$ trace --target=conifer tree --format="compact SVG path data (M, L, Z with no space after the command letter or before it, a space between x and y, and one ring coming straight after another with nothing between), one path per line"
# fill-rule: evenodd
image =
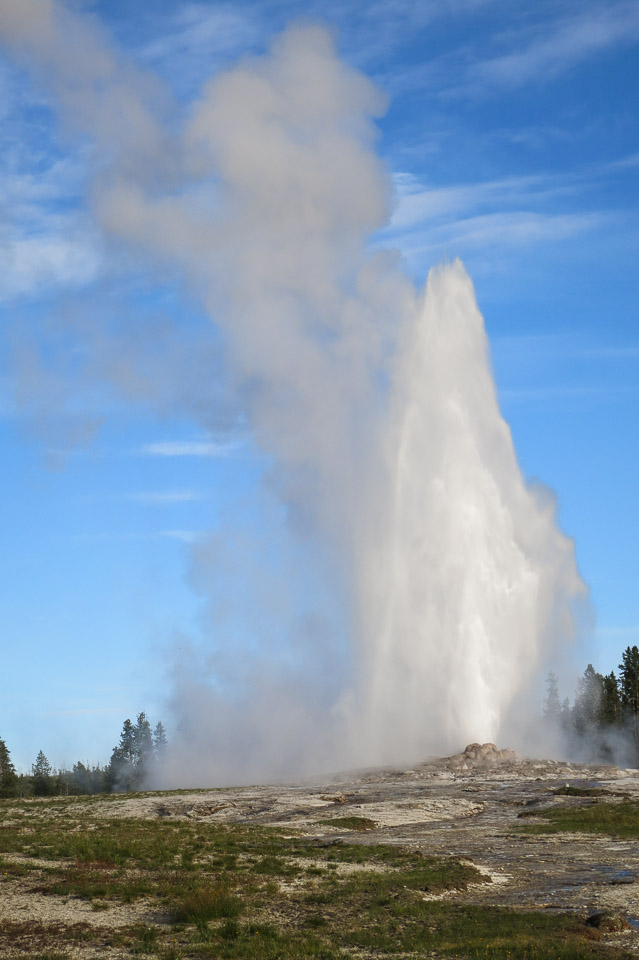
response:
M0 796L6 797L13 796L17 793L18 785L18 779L15 768L4 740L0 739Z
M622 723L623 717L623 712L617 679L613 670L610 674L603 676L602 685L602 695L600 712L601 714L601 724L608 726L618 726Z
M142 712L137 716L135 725L129 719L125 720L118 745L113 750L106 777L106 789L127 790L135 790L140 788L146 776L151 770L154 762L166 745L166 737L161 723L157 724L153 734L146 713Z
M604 684L602 675L595 671L593 665L589 663L583 675L578 682L577 693L573 710L573 723L578 734L582 735L591 733L599 727L601 719L601 708Z
M562 711L562 707L559 695L558 680L556 675L551 671L547 678L547 693L543 709L544 716L550 724L556 725L560 722Z
M136 768L142 772L150 765L153 757L153 742L150 724L144 712L141 712L137 717L136 725L134 729L135 761L134 761Z
M128 717L124 722L120 737L119 744L113 749L108 769L107 783L109 790L118 789L128 790L132 788L132 779L135 769L136 754L135 739L135 730L131 721Z
M32 767L33 787L34 796L48 796L52 791L52 767L42 750L40 750Z
M628 646L622 655L622 662L619 666L619 680L620 696L625 716L630 722L635 739L639 742L639 649L636 645L632 647Z
M161 721L158 721L153 732L153 746L155 759L159 761L165 754L167 746L167 739L165 729Z

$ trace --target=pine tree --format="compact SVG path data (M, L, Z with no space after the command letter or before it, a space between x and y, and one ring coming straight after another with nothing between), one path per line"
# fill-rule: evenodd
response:
M153 732L153 741L154 755L157 762L162 759L166 751L167 745L167 739L165 729L161 721L158 721Z
M106 788L113 790L134 790L139 789L158 755L158 748L163 749L166 744L166 738L162 724L158 724L153 734L146 713L142 712L137 716L135 725L128 718L124 723L118 746L114 748L106 775Z
M639 741L639 649L636 645L632 647L628 646L622 655L622 662L619 666L619 685L621 702L625 716L630 722L635 739Z
M109 790L118 789L127 790L133 788L133 778L135 770L137 754L135 742L135 729L130 719L126 718L120 736L119 744L113 749L108 769L107 783Z
M51 765L41 749L40 750L32 767L33 787L34 796L45 796L50 794L53 788L52 779L52 770Z
M18 779L14 765L11 759L9 751L4 741L0 738L0 796L6 797L16 795L18 788Z
M578 682L577 693L573 710L573 724L579 735L590 734L599 727L601 720L601 707L603 696L604 679L601 674L595 671L593 665L589 663L582 677Z
M543 709L544 716L552 726L558 726L560 722L562 714L562 708L559 696L558 680L556 675L551 671L547 678L547 693Z
M150 724L144 712L141 712L137 717L137 721L134 731L135 757L135 766L142 776L145 769L147 769L151 763L153 758L153 742Z
M130 719L127 718L124 722L119 745L114 749L117 751L118 759L125 764L134 764L137 756L135 741L136 737L135 729Z
M623 712L617 679L613 670L610 674L603 676L602 687L602 695L600 711L602 724L608 726L617 726L621 724L623 719Z

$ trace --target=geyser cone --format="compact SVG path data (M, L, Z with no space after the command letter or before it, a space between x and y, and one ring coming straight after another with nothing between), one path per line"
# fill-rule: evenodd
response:
M509 428L499 410L482 316L476 304L472 283L460 261L430 272L423 304L406 339L395 369L395 393L389 430L388 468L390 489L387 540L368 572L367 595L381 600L365 608L368 714L367 724L384 759L431 750L454 750L471 740L495 740L508 707L532 677L549 644L572 631L571 599L583 589L575 567L572 543L556 529L553 501L540 490L527 487L518 465Z

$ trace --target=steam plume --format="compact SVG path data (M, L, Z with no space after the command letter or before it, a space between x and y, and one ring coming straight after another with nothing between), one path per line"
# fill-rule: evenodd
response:
M460 262L433 270L423 294L414 290L391 253L370 253L369 238L387 219L391 193L387 174L375 152L375 117L384 112L384 97L368 80L340 60L330 35L320 27L291 27L260 57L250 58L208 82L184 123L157 81L130 66L93 25L53 0L7 0L0 11L0 37L51 85L66 123L91 136L100 148L93 181L94 214L106 234L180 269L221 333L229 380L243 404L255 438L272 462L266 488L287 510L279 573L311 572L322 584L321 615L302 614L291 596L255 618L266 636L258 647L244 636L231 651L216 641L204 667L214 682L202 682L202 660L194 667L183 647L175 668L175 706L185 737L172 765L174 780L211 779L202 761L203 746L219 779L252 779L341 764L377 762L463 746L469 739L496 740L504 717L553 646L566 642L572 631L571 603L581 590L571 544L556 528L552 500L525 484L497 402L483 324L469 278ZM194 547L192 578L196 589L211 597L214 624L220 627L211 586L222 561L243 579L262 549L237 529ZM271 595L263 565L254 562L247 589L250 604ZM265 652L270 630L286 639Z

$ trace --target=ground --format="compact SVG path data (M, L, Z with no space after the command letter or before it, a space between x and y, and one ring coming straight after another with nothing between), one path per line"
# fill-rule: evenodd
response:
M526 958L639 957L639 771L520 759L510 752L474 746L459 756L425 762L408 770L377 770L301 784L111 796L0 801L0 956L52 960L155 955L166 958L217 957L291 958L302 957L519 957Z

